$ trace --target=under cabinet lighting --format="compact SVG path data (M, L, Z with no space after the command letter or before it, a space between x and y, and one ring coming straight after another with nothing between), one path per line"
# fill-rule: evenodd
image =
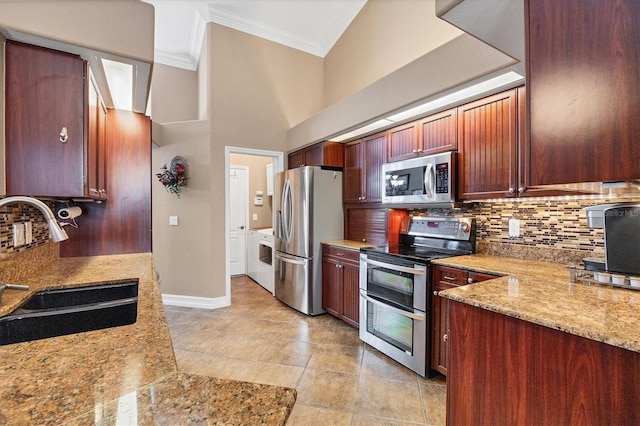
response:
M336 142L340 142L349 139L354 138L360 135L363 135L388 126L394 124L394 122L387 119L382 119L362 127L355 130L330 139L331 141Z
M503 87L512 83L523 80L523 76L513 71L506 73L449 94L409 109L387 117L387 119L396 122L411 118L412 117L417 117L422 114L437 110L437 109L469 99L493 90L498 87Z
M102 63L114 106L117 109L126 110L131 111L133 106L133 65L101 58Z
M449 105L454 105L494 91L498 88L503 88L518 82L524 82L524 77L513 70L495 77L456 91L438 98L425 102L403 111L401 111L349 132L329 139L332 141L340 142L373 132L390 126L398 122L427 115Z

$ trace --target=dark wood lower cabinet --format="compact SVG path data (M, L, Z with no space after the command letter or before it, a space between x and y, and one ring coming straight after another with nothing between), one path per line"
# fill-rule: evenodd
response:
M322 289L323 309L328 313L342 320L352 326L358 328L359 324L359 251L323 244L322 273Z
M498 276L437 265L433 269L433 285L434 297L432 297L432 321L431 356L431 368L436 371L446 376L448 372L449 345L448 341L450 331L449 300L443 297L438 297L437 294L441 291L460 286L475 283L495 278Z
M447 424L452 425L526 425L640 425L640 353L630 351L450 300L450 363L447 381Z

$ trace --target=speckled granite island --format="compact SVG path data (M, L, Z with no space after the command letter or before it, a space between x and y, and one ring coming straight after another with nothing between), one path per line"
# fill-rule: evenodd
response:
M432 263L503 276L504 277L444 291L441 295L447 298L537 324L637 352L640 352L640 291L603 286L569 282L569 269L564 265L512 258L483 255L470 255L434 260Z
M640 424L640 292L634 290L569 282L569 271L565 265L477 254L437 260L436 264L504 276L494 279L443 291L438 294L449 299L449 366L447 378L447 424Z
M29 292L5 291L0 310L0 315L7 315L37 290L132 278L139 278L138 321L130 325L16 344L0 346L0 424L63 424L67 425L106 424L218 424L233 425L258 424L281 425L285 423L295 401L295 389L178 373L154 268L151 254L123 255L60 259L48 265L20 283L30 285Z

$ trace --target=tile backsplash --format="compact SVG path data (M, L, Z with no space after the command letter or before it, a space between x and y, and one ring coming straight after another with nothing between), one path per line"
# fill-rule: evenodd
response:
M44 245L50 241L49 230L44 217L38 209L32 206L21 204L16 204L0 208L0 257L4 257L10 255L26 251ZM21 246L16 248L13 244L13 223L20 224L28 221L32 222L32 228L33 240L31 244ZM52 202L47 204L53 208Z
M640 198L610 200L606 199L590 200L572 200L568 199L520 201L514 202L506 201L486 203L476 203L453 210L435 210L413 211L413 214L468 216L476 217L478 251L517 257L529 258L566 263L586 257L604 257L604 229L588 229L584 207L611 202L640 202ZM520 219L520 236L516 238L509 238L508 225L510 217Z

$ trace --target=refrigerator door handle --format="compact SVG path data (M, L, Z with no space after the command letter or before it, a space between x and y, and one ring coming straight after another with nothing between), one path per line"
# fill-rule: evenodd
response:
M287 256L280 253L276 253L276 258L286 263L289 263L299 265L305 265L305 260L299 260L292 257Z
M289 243L291 236L292 205L291 192L291 188L289 180L287 179L284 184L282 198L282 223L284 239Z

